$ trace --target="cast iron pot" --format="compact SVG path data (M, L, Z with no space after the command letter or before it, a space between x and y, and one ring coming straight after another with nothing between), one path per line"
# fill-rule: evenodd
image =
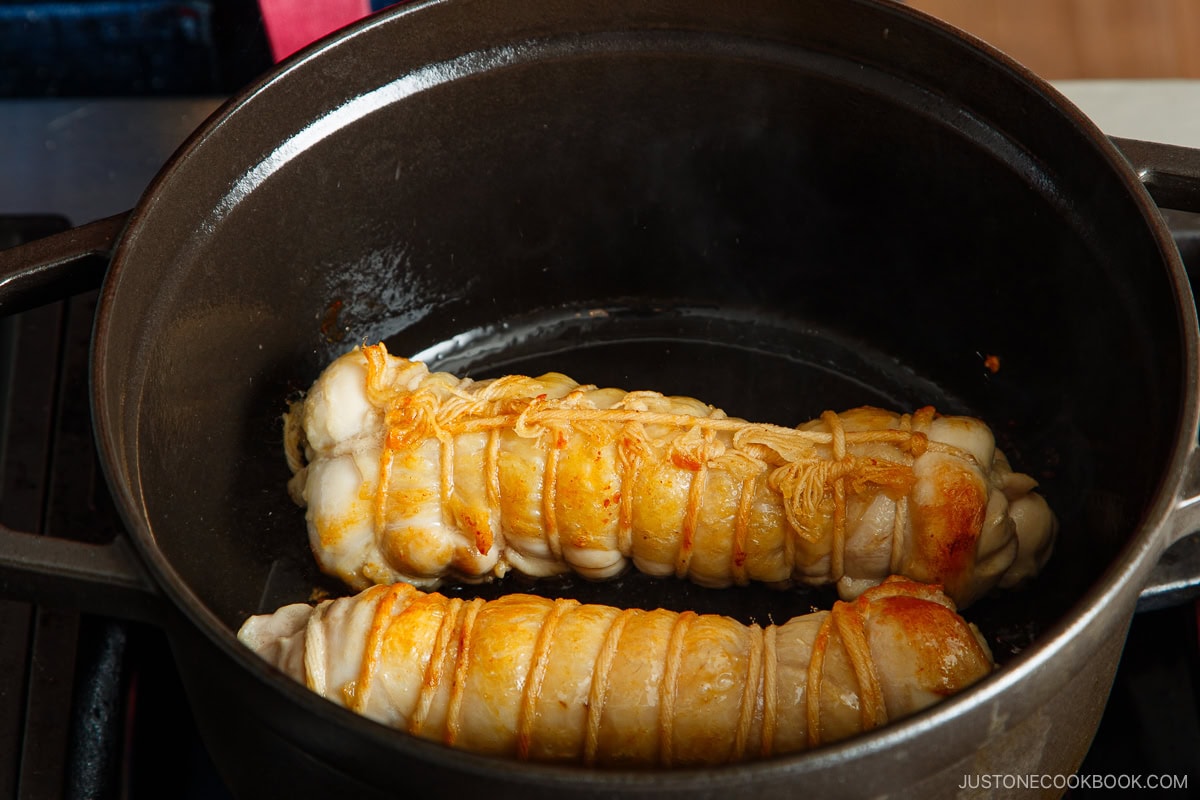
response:
M1098 723L1139 592L1167 545L1197 528L1197 318L1179 256L1138 174L1086 119L1026 70L963 35L898 5L862 0L807 2L444 0L413 5L368 20L298 56L219 111L181 148L131 213L4 256L8 310L82 274L69 266L84 253L112 248L93 337L93 411L100 456L129 535L100 550L6 533L6 591L151 617L166 628L208 747L226 780L241 796L338 797L432 793L722 796L953 795L968 774L1068 775L1079 766ZM984 682L922 714L841 744L742 766L700 770L597 771L476 757L393 732L325 702L273 671L233 638L245 616L306 597L317 583L299 511L287 500L278 415L333 356L358 342L385 339L391 349L470 376L558 369L587 382L700 396L736 415L788 424L858 403L976 414L991 423L1014 464L1037 476L1063 524L1055 559L1035 583L970 607L1005 664ZM814 599L802 593L703 592L631 578L611 584L540 587L619 605L658 603L778 619Z

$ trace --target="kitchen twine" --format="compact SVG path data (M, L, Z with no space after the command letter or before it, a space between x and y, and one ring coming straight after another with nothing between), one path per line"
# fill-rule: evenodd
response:
M677 431L665 451L668 462L693 471L674 571L681 578L689 574L696 528L710 468L719 467L742 476L734 525L730 571L737 582L745 583L748 527L759 478L773 457L786 462L768 473L768 485L782 494L784 511L793 533L811 542L822 534L805 523L829 492L833 502L831 572L834 581L845 575L846 497L872 483L899 492L892 539L891 562L893 570L901 556L907 513L907 493L915 479L910 465L852 454L849 445L870 442L893 443L916 459L928 449L951 453L974 463L973 455L950 445L930 441L927 434L935 412L931 407L901 417L899 430L846 431L840 416L829 410L820 416L828 430L802 430L729 418L714 408L707 417L645 410L645 399L662 397L652 392L631 392L610 409L589 408L585 394L596 387L579 386L561 398L548 398L537 380L511 375L490 382L448 381L449 376L425 374L412 391L399 390L383 344L365 347L368 398L384 411L386 431L380 458L380 485L374 508L376 531L385 530L392 470L396 455L434 437L439 443L439 490L445 509L454 493L455 436L487 431L484 459L486 495L493 519L500 515L499 448L503 431L550 440L542 486L543 531L548 548L557 560L562 554L556 511L557 458L572 434L600 439L616 436L620 471L618 545L624 557L632 553L632 485L657 449L647 427L664 427ZM821 622L805 675L807 744L821 744L821 691L830 638L835 632L844 647L860 693L860 724L864 730L886 723L886 707L866 636L866 613L859 603L837 603ZM474 622L485 601L448 600L408 729L420 734L446 672L452 673L443 741L452 745L459 735L465 681L470 662ZM777 628L750 626L747 681L731 756L741 759L748 747L758 686L762 686L763 714L759 755L772 754L778 718ZM517 756L528 759L538 700L555 632L562 616L578 602L556 600L537 637L518 717ZM582 756L585 764L595 763L610 674L625 627L636 611L627 609L614 616L594 666ZM687 611L675 617L660 688L659 749L665 765L674 758L675 705L685 640L696 614ZM345 689L348 707L362 711L375 678L387 625L400 601L416 590L404 583L383 589L367 640L361 672L356 682ZM304 472L301 437L291 413L285 431L289 464L297 474ZM488 525L480 525L473 542L480 554L502 545ZM794 564L795 541L785 536L785 559ZM822 458L812 451L817 444L829 445L832 458ZM730 432L731 443L714 446L717 432Z
M558 462L572 435L582 435L597 441L615 440L620 468L617 543L620 554L628 559L633 551L633 488L642 469L661 451L647 428L666 428L676 431L658 458L692 472L673 572L682 579L689 574L698 522L710 470L717 467L741 477L730 555L730 576L739 584L749 582L746 568L748 529L761 474L767 472L767 486L779 493L791 533L813 543L823 532L810 521L827 495L833 499L830 576L835 583L845 575L847 496L871 485L882 486L897 498L889 562L893 572L902 560L908 513L907 495L915 481L912 465L875 457L858 456L848 450L851 444L892 443L915 459L930 450L951 453L976 465L974 457L963 449L929 439L928 431L936 411L930 406L900 417L898 429L846 431L840 415L826 410L820 418L828 430L804 430L729 418L716 408L706 416L646 410L646 399L662 400L653 392L629 392L612 408L591 408L586 396L595 386L578 386L563 397L549 398L537 379L514 375L477 383L427 371L412 390L394 387L411 382L412 374L395 362L410 366L416 363L389 357L383 344L365 347L368 399L384 411L385 435L380 457L380 481L374 504L375 531L386 531L391 477L396 454L435 438L439 442L438 487L444 514L452 506L456 436L479 432L488 433L483 466L489 515L475 529L472 543L481 556L504 543L488 521L501 518L499 450L502 432L548 441L542 475L540 516L546 547L556 562L563 558L557 509ZM785 563L794 566L796 543L790 534L783 541ZM289 463L300 464L295 434L289 436ZM820 444L830 445L831 457L821 457L813 449ZM714 442L719 431L731 433L729 444ZM785 463L772 469L769 461Z
M357 679L342 689L346 707L365 714L390 627L412 613L440 613L440 622L406 730L421 735L432 705L446 677L450 675L449 698L442 741L452 746L460 735L467 678L475 645L475 621L487 603L478 597L470 601L423 593L406 583L367 589L367 602L376 601ZM835 635L844 649L858 687L861 730L868 730L887 723L886 706L866 632L872 602L900 593L937 603L936 589L903 581L903 590L878 588L870 601L837 602L820 623L807 666L805 691L806 739L809 748L822 744L821 695L828 652ZM729 761L743 760L750 747L755 711L761 697L762 719L758 756L772 755L778 722L778 626L745 625L747 670ZM582 605L574 599L551 600L538 630L526 673L515 733L517 759L530 759L538 706L554 642L563 616ZM658 689L658 760L665 767L676 761L675 727L679 689L689 632L700 617L694 611L674 613ZM580 758L585 765L594 765L598 757L604 710L610 692L612 667L620 651L621 639L631 618L652 612L615 609L593 666ZM306 631L306 658L324 658L324 622L329 602L316 609ZM325 682L310 679L310 686L324 694Z

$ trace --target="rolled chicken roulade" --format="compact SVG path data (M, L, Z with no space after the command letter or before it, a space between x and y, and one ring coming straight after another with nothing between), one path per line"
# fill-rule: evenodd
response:
M907 415L864 406L792 428L737 419L692 398L582 386L562 374L475 381L429 371L425 364L389 355L381 344L358 348L334 361L284 418L292 498L306 507L310 544L322 569L356 589L403 580L433 589L445 578L479 581L515 570L537 578L572 570L590 579L609 579L631 564L651 575L676 575L713 588L749 582L835 584L846 600L893 573L941 585L961 608L997 584L1012 584L1036 572L1049 556L1057 521L1029 476L1012 471L987 426L976 418L938 415L929 407Z
M320 695L386 725L459 748L520 759L606 766L666 766L728 763L791 752L842 739L921 710L983 678L994 668L988 647L976 629L957 614L951 601L935 588L895 577L867 591L854 601L763 628L716 615L632 610L517 594L486 602L425 594L408 584L372 587L355 596L326 601L315 607L301 604L247 620L238 634L243 643Z

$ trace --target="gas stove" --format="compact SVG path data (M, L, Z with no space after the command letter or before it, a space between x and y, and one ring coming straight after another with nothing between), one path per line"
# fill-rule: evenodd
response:
M197 734L165 637L157 628L73 610L0 600L0 797L40 800L44 798L229 798ZM106 491L93 446L88 407L88 346L97 294L91 291L0 320L0 525L94 542L110 541L121 526ZM0 249L128 208L176 144L220 102L214 99L189 100L7 103L0 116L19 124L0 140L0 225ZM1140 613L1135 617L1104 720L1080 772L1084 775L1187 775L1192 792L1200 782L1200 606L1188 601ZM1200 217L1172 213L1167 217L1195 280L1200 278Z

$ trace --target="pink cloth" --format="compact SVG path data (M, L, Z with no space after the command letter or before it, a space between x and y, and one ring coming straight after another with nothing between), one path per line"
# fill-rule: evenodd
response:
M274 59L278 62L314 41L371 13L371 0L258 0Z

